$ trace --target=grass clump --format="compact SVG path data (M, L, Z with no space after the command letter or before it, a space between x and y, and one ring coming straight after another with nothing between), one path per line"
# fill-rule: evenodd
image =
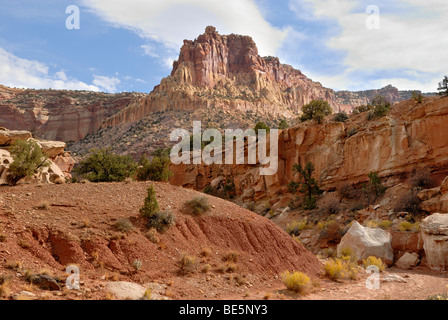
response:
M123 233L127 233L128 232L133 228L133 224L132 223L129 219L125 218L121 218L115 223L114 227L119 231Z
M235 263L237 262L239 257L239 253L235 251L231 250L232 251L229 251L225 254L224 259L227 262L231 263Z
M288 270L280 275L281 278L288 290L295 292L301 295L306 294L311 287L312 285L310 278L305 274L301 272L297 272L291 273Z
M288 234L292 235L296 235L296 236L300 234L300 231L308 229L312 229L312 227L307 220L296 220L298 221L294 221L288 224L285 230Z
M156 229L152 228L146 233L146 237L154 244L159 244L160 242L160 238L158 237L158 233Z
M0 233L0 242L6 242L7 236L6 235L2 233L1 235Z
M36 205L36 209L41 210L49 210L51 206L49 202L47 200L43 200L41 201Z
M385 270L387 266L386 265L381 259L374 256L370 256L366 259L363 259L363 264L364 268L366 268L370 266L374 266L378 267L379 271L381 272Z
M334 281L338 281L342 279L347 279L356 280L358 273L358 264L354 260L354 256L342 256L341 258L331 259L324 265L324 270L325 274L330 280Z
M197 264L196 257L190 255L184 254L179 262L179 270L181 274L185 275L190 274L196 271L196 266Z
M198 196L191 199L192 200L186 202L185 205L189 211L191 213L195 215L201 215L207 212L211 209L211 205L209 203L207 198L203 196Z
M163 233L167 231L170 228L175 225L175 222L176 218L173 212L169 210L165 210L167 211L160 211L151 216L148 221L148 227L151 228L155 229L160 232Z

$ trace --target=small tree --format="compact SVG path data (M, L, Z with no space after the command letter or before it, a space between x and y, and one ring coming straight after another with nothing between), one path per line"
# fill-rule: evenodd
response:
M303 122L309 120L313 120L320 124L322 123L325 117L326 116L332 114L333 112L332 108L330 106L327 101L321 100L313 100L308 104L303 106L302 109L303 114L300 118L300 121Z
M156 192L153 185L150 185L148 189L147 190L147 197L145 198L143 207L140 209L140 213L143 218L147 218L150 219L156 214L159 212L159 207L156 195Z
M417 103L421 104L423 101L423 94L419 91L412 91L412 99L416 101Z
M258 136L258 132L261 128L262 129L266 130L266 134L268 134L270 132L270 128L263 122L259 121L261 122L258 122L254 128L254 130L257 136Z
M387 101L385 97L379 95L372 99L372 100L370 105L372 110L369 112L368 116L368 120L371 120L383 117L384 116L389 112L391 107L391 102Z
M139 167L137 171L137 181L168 181L173 174L169 169L171 162L169 158L164 156L160 157L156 156L150 161L146 156L142 156L142 157L138 163Z
M448 96L448 76L444 76L444 78L439 84L439 86L437 90L439 91L439 95L446 96Z
M10 151L10 153L14 161L9 167L8 181L10 185L15 185L22 179L26 177L30 177L37 172L39 168L45 167L51 165L47 158L43 153L41 148L37 142L30 140L17 140L14 144Z
M365 193L369 199L369 202L376 199L384 194L387 188L383 186L381 180L376 172L370 172L368 176L369 180L368 184L364 185L363 189Z
M316 196L320 194L321 190L319 189L317 181L312 177L312 175L315 169L313 164L310 162L308 162L303 169L300 164L294 164L293 171L300 174L300 178L299 182L291 182L288 186L289 190L296 192L298 189L300 192L305 194L304 210L311 210L316 208L316 203L317 199Z
M114 153L109 149L103 149L99 150L93 150L91 154L84 160L80 162L79 166L74 169L74 173L92 182L110 182L123 181L134 174L137 167L137 165L131 156L121 156Z

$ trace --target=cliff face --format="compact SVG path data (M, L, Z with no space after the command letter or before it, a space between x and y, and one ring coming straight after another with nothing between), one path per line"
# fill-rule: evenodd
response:
M257 200L287 192L285 186L293 179L292 166L297 163L304 164L310 160L315 166L317 177L322 188L332 189L345 182L354 184L365 182L369 172L374 171L387 183L392 184L408 177L414 169L430 168L434 176L443 177L448 174L448 146L446 142L448 137L448 98L426 98L422 105L412 101L406 101L395 105L389 115L378 120L369 122L364 114L354 116L346 123L328 122L322 125L312 124L304 124L284 130L279 134L279 168L277 174L270 176L259 176L259 166L242 165L226 166L221 165L203 166L183 165L171 167L175 174L171 181L173 184L200 189L210 184L214 179L233 175L238 195L248 194ZM349 129L356 129L357 133L351 136L346 135Z
M82 139L88 134L92 134L102 127L107 118L133 103L137 103L145 95L131 93L111 94L77 91L14 89L0 86L0 125L11 130L28 130L40 137L50 140L75 141Z

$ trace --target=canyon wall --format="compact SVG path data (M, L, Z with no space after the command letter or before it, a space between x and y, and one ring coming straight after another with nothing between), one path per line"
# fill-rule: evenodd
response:
M332 190L342 183L358 184L367 181L369 172L376 171L386 184L390 185L406 179L415 169L430 168L434 176L445 177L448 173L448 125L448 98L426 98L422 104L411 101L402 102L394 106L388 115L373 121L367 121L365 113L353 116L345 123L328 121L322 125L307 123L281 131L279 135L279 168L274 176L260 176L258 165L234 165L230 166L220 165L187 165L171 166L174 173L171 183L200 190L218 179L233 176L236 187L237 194L241 195L245 194L252 195L252 199L259 200L287 192L286 186L294 177L292 170L293 164L311 161L316 168L315 175L323 189ZM356 134L346 134L351 129Z

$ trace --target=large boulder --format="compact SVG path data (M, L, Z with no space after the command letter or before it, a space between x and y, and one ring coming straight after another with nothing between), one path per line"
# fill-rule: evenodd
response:
M9 146L13 144L18 140L28 140L32 135L29 131L25 131L9 130L4 128L0 128L0 146Z
M389 266L393 264L393 256L394 258L391 242L392 238L390 233L384 230L377 228L373 229L373 228L364 227L355 221L346 234L342 238L340 243L337 247L338 256L344 248L349 247L354 251L359 261L368 258L369 256L373 256L383 259L381 260Z
M421 234L424 244L423 244L428 266L433 270L440 271L446 271L448 268L448 214L436 213L424 219L420 225Z

